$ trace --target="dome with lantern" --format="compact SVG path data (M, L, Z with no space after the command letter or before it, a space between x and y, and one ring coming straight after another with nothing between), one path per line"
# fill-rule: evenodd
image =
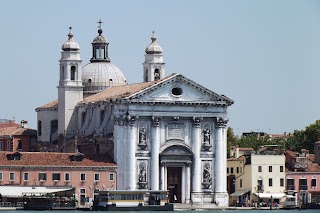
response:
M95 37L92 43L93 53L92 57L89 63L82 68L82 79L84 87L83 89L85 95L90 95L104 90L109 87L114 86L126 85L127 81L124 75L120 69L116 65L112 64L108 56L108 42L106 38L102 34L101 23L101 19L97 37Z

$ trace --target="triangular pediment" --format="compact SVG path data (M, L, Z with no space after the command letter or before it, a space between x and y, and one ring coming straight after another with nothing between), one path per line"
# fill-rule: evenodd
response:
M133 102L155 102L178 103L204 103L230 106L229 105L233 104L232 100L223 95L220 95L202 86L187 78L180 74L176 74L164 79L156 84L155 84L126 98Z

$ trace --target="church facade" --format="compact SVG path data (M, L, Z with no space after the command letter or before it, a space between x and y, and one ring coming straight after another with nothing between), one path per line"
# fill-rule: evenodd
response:
M70 31L68 40L63 44L60 62L60 77L58 89L58 100L52 102L37 108L38 130L38 140L44 143L58 141L60 151L68 151L68 147L85 151L80 145L93 145L95 152L111 154L118 166L117 177L117 189L137 190L141 189L160 190L168 190L170 202L192 203L214 203L219 206L228 206L228 200L226 176L226 147L227 108L234 102L224 95L220 95L177 73L165 76L165 66L162 49L157 43L154 32L150 44L146 49L145 60L143 64L143 83L128 84L123 74L115 65L111 64L108 54L108 42L103 35L100 22L99 34L92 42L93 54L89 64L81 67L80 49L78 44L74 41L72 32Z

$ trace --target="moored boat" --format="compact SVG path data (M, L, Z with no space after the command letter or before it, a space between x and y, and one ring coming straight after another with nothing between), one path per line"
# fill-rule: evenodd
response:
M103 191L96 192L93 204L93 210L120 211L142 211L140 210L149 211L173 211L173 204L168 203L168 191L164 190L107 190Z

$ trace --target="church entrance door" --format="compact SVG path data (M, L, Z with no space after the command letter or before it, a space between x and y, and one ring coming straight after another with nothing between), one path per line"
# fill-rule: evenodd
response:
M182 167L167 167L167 188L169 192L169 202L172 203L181 203L181 183L182 171Z

